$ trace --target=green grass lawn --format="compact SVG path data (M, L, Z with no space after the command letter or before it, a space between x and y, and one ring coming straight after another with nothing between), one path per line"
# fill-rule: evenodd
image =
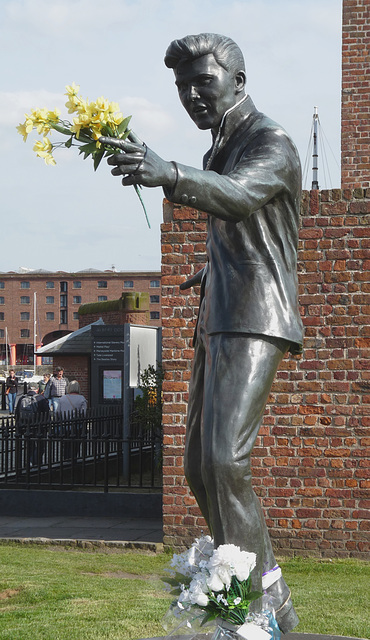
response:
M161 620L171 600L164 588L161 580L171 555L163 553L155 554L108 549L87 550L83 549L29 545L3 544L0 548L0 640L131 640L164 635ZM291 559L280 562L291 589L300 621L296 631L369 638L369 589L370 565L363 562L352 560L323 561L303 559Z

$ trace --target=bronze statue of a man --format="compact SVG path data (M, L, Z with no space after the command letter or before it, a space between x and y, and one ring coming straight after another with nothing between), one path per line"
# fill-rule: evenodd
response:
M280 126L258 111L245 91L246 77L243 56L238 46L229 38L216 34L205 33L173 41L166 52L165 64L173 69L180 100L191 118L200 129L211 129L213 147L205 154L203 170L163 160L138 140L112 142L122 152L109 158L113 175L123 177L122 185L162 186L166 197L173 202L192 206L208 213L207 266L182 288L201 281L201 297L196 334L194 358L188 408L185 465L186 477L217 545L232 543L257 554L257 565L252 575L252 586L274 596L276 617L282 632L289 632L298 622L287 586L276 563L259 501L252 489L250 459L275 374L285 352L299 353L302 343L302 325L298 310L296 265L301 191L301 168L296 148L287 134Z

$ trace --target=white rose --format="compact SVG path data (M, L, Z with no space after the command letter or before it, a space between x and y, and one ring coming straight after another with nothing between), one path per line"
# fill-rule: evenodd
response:
M223 590L225 586L223 582L216 571L212 572L207 580L207 584L211 591L217 592Z
M208 606L207 605L209 601L208 596L202 592L201 592L194 594L192 598L192 603L202 607Z

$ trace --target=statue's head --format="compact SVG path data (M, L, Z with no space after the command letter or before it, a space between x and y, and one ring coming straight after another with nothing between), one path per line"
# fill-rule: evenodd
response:
M190 35L178 40L174 40L168 47L165 57L165 65L174 70L176 82L181 102L193 120L200 129L210 129L217 130L225 111L235 105L243 97L246 78L244 58L242 52L236 43L228 37L217 34L203 33L198 35Z
M202 33L197 35L188 35L181 39L172 41L168 48L164 59L165 63L168 68L176 69L180 62L193 60L205 55L212 54L218 64L227 71L232 72L245 71L245 64L243 55L238 45L230 38L219 34L209 33Z

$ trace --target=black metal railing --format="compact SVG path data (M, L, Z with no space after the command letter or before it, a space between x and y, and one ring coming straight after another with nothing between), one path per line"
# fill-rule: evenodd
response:
M129 429L124 430L122 407L104 407L97 409L90 409L85 413L73 412L61 419L43 415L36 415L26 420L18 421L12 416L0 419L0 488L26 488L65 489L100 488L105 491L122 488L162 488L162 440L161 431L132 414ZM128 431L130 436L122 435Z

